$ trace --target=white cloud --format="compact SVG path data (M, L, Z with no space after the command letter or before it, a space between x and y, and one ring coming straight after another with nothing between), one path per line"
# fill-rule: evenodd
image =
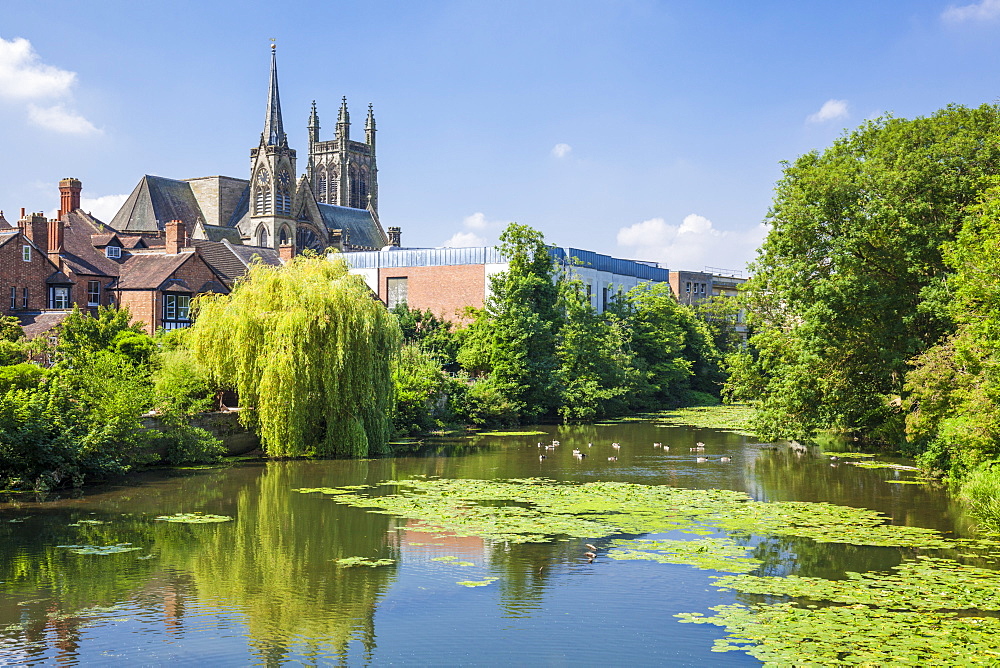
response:
M848 116L848 102L844 100L831 99L824 103L819 111L807 117L807 121L811 123L820 123Z
M555 157L561 159L565 157L572 151L572 147L568 144L564 143L557 143L551 150L551 154Z
M110 222L128 198L128 194L119 194L117 195L109 195L93 198L81 197L81 209L88 212L99 220L106 223Z
M89 121L62 102L48 106L38 106L33 102L52 98L70 100L72 89L76 81L76 73L43 63L27 39L17 38L8 41L0 37L0 98L27 104L26 109L29 121L39 127L61 133L83 135L101 132Z
M978 2L960 6L950 5L941 15L943 20L954 23L970 21L988 21L1000 18L1000 0L981 0Z
M748 262L754 258L758 247L766 234L766 226L760 224L748 230L737 231L717 229L707 217L690 213L679 225L667 223L663 218L654 218L618 230L617 245L626 249L626 254L637 259L656 261L673 270L690 270L699 271L708 266L720 268L742 270Z
M0 96L15 99L32 99L65 96L77 78L75 73L42 63L28 40L23 38L15 38L9 42L0 37Z
M443 244L446 247L470 247L491 245L493 239L506 223L488 220L484 212L476 212L463 218L462 225L465 229L456 233Z
M479 230L483 230L492 224L486 219L485 213L477 212L463 219L463 224L466 228Z
M122 194L118 195L109 195L93 198L81 197L80 209L89 213L102 222L109 223L127 199L128 194ZM51 219L55 218L58 214L58 209L53 209L46 212L46 216Z
M66 109L61 103L50 107L40 107L32 103L28 105L28 115L31 122L40 127L62 133L71 134L88 134L100 132L92 123L82 116Z
M459 248L478 247L487 245L487 239L472 232L457 232L443 244L444 247Z

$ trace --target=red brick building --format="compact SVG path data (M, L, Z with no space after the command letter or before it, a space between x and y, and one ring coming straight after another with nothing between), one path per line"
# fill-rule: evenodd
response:
M226 293L243 274L254 256L271 265L281 264L280 252L270 248L242 247L227 241L191 241L182 221L168 221L163 233L126 233L117 231L80 209L81 182L73 178L60 181L61 207L57 216L50 221L41 214L22 215L15 228L0 217L0 308L4 314L18 316L29 335L39 335L58 323L75 306L95 313L99 306L128 306L133 317L151 334L160 328L173 329L190 326L190 302L195 295L209 292Z

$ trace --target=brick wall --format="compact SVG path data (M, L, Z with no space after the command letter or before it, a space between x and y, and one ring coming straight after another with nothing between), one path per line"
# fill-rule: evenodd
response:
M151 335L155 333L154 322L159 293L152 291L129 290L119 292L119 307L129 309L132 320L142 323L147 332Z
M0 247L0 311L7 316L23 309L23 288L28 287L28 299L27 310L38 310L48 308L48 299L46 279L56 272L56 268L43 253L32 247L30 262L24 262L21 249L27 242L22 236L16 235ZM11 310L11 287L16 288L16 310Z
M387 269L380 269L378 279L378 294L383 303L387 301L387 278L407 277L408 301L409 307L423 310L430 309L436 316L455 322L463 321L458 315L466 306L483 307L485 296L485 269L483 265L459 265L454 266L414 267Z

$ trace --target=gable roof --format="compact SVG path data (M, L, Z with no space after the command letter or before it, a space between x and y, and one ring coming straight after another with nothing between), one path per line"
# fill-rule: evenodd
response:
M60 324L71 314L70 310L52 311L22 312L16 314L22 328L27 338L31 339L45 334Z
M186 262L196 255L191 250L183 251L173 256L157 253L139 254L130 256L123 265L121 273L116 288L124 290L156 290L178 269Z
M92 216L77 209L65 215L63 231L63 250L59 255L67 267L77 274L118 277L122 268L120 263L107 257L100 249L95 247L95 236L99 242L116 235L115 230Z
M322 203L317 203L324 226L330 231L340 229L347 232L349 246L373 249L378 249L386 245L387 238L370 210L360 209Z
M0 211L0 229L9 229L13 227L4 217L2 211Z
M239 230L233 227L226 227L206 224L201 226L205 233L207 240L214 242L220 242L224 240L228 240L234 243L238 244L242 242L242 238Z
M166 223L171 220L181 220L192 230L198 220L203 220L204 216L189 183L157 176L144 175L122 207L115 215L110 224L116 230L132 232L151 232L165 230Z

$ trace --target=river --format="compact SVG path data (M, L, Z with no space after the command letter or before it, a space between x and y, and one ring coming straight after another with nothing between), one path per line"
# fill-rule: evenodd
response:
M258 664L377 665L760 665L744 652L712 653L713 641L726 633L718 626L679 623L674 615L739 601L741 595L712 587L714 572L685 565L608 559L609 537L559 539L525 544L420 531L415 521L336 502L336 496L292 490L378 484L385 480L542 478L575 483L614 481L695 489L725 489L745 492L758 501L818 501L879 511L898 524L931 528L955 537L969 534L969 523L954 500L934 485L891 484L907 471L859 468L812 451L797 453L785 444L760 444L736 433L639 421L604 425L531 427L546 433L526 436L480 436L429 443L409 455L377 460L283 461L144 474L128 485L45 499L19 497L0 503L0 664L78 665L209 663L217 666ZM839 578L847 571L887 570L906 557L903 548L856 546L763 536L753 542L762 573ZM190 524L155 520L178 513L200 513L230 517L232 521ZM336 560L354 556L393 561L389 566L341 567ZM87 553L86 546L116 546L109 554ZM537 447L554 439L562 443L552 451ZM597 543L597 557L589 559L587 543ZM485 581L485 586L461 586L460 581ZM697 441L706 444L703 453L690 451Z

